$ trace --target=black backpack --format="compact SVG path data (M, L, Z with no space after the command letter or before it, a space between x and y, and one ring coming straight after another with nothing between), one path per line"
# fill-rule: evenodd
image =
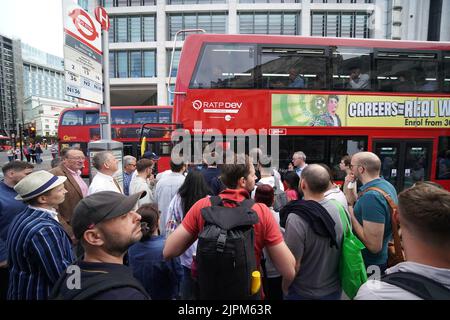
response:
M253 271L257 270L256 259L254 251L254 234L253 225L259 221L256 212L251 209L254 204L253 200L247 199L240 203L215 196L210 198L211 206L203 208L201 212L205 222L204 228L198 237L198 241L196 258L198 269L199 298L203 300L214 299L222 300L235 299L259 299L259 292L253 295L251 293L251 275ZM236 207L223 207L223 201L233 202Z
M409 272L397 272L385 275L381 278L381 281L394 285L403 289L425 300L450 300L450 289L435 281L431 279L415 273Z

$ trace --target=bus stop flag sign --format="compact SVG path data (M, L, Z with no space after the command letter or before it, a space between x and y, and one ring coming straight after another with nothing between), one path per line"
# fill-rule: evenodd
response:
M66 88L65 93L69 96L101 104L103 103L102 51L101 34L101 28L100 23L87 12L77 5L76 1L70 0L63 0L64 38L64 51L65 73Z

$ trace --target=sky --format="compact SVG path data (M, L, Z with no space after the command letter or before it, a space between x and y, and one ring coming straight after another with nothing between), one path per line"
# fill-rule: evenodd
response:
M45 52L61 57L63 57L63 33L62 10L62 0L0 0L0 34L11 38L18 39L25 43Z

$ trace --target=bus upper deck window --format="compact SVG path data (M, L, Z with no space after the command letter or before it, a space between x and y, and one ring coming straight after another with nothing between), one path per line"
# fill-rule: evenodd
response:
M450 92L450 55L445 55L443 59L443 74L444 78L443 79L443 91L446 92Z
M333 50L333 76L332 74L333 89L344 90L369 90L372 88L371 83L372 74L371 65L371 60L372 50L364 48L340 47L335 47Z
M379 50L376 55L375 63L376 71L376 79L377 89L381 91L400 92L435 92L439 90L438 65L437 54L434 52L426 51L386 50Z
M255 45L251 44L206 44L196 66L195 72L190 84L190 88L250 88L254 87L255 51Z
M80 110L75 110L64 113L62 120L62 124L63 126L76 125L83 125L83 119L84 111Z

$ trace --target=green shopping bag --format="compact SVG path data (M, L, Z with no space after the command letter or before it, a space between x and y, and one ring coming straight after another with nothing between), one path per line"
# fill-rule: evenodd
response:
M362 255L361 250L365 248L364 244L353 234L348 217L342 205L338 202L334 201L339 209L340 217L344 230L339 268L339 272L340 276L342 289L350 299L353 299L356 295L361 285L367 281L367 275L365 266Z

